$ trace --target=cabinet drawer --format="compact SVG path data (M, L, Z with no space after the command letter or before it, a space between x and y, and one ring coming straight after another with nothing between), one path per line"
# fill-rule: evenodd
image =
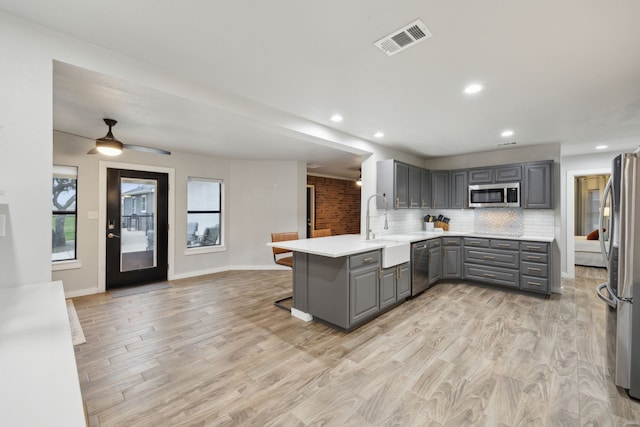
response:
M494 267L484 266L465 264L464 269L464 278L470 280L506 286L515 288L519 288L519 279L520 275L518 271L502 269Z
M547 253L548 251L548 244L544 243L536 242L521 242L520 244L520 248L522 251L537 252Z
M529 291L534 291L543 293L548 294L549 292L549 288L548 279L544 278L534 277L523 275L521 275L520 285L521 289Z
M490 242L490 246L491 248L500 249L519 250L520 248L520 244L518 241L508 240L496 240L492 239Z
M427 244L429 249L433 248L442 246L441 245L441 241L440 238L438 238L434 239L428 240Z
M523 261L522 260L520 269L522 273L527 275L547 278L548 274L548 268L547 264L534 263Z
M349 256L349 263L350 269L353 269L365 266L378 264L380 261L380 251L373 251L364 253L360 254Z
M502 251L482 249L478 249L465 247L465 252L464 261L471 263L478 263L486 265L490 265L517 269L520 267L519 258L519 252L513 251Z
M545 253L536 253L522 252L521 255L521 261L526 261L536 263L540 263L547 264L548 262L548 255Z
M473 238L465 237L464 240L464 246L482 247L486 248L490 247L490 243L488 239L477 238Z
M472 169L468 171L468 184L478 184L493 183L493 176L494 168L485 168L483 169Z
M495 168L495 183L506 182L518 182L522 180L522 165L511 165L509 166L499 166Z
M461 238L451 237L453 238L441 238L442 244L444 246L460 246L461 244Z

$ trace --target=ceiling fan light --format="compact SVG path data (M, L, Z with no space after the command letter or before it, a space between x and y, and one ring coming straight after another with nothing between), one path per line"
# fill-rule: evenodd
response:
M96 150L101 154L109 156L116 156L121 154L123 149L123 144L116 140L96 140Z

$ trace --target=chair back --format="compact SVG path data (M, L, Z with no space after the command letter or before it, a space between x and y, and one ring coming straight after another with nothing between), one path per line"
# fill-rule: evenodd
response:
M311 236L312 238L321 237L325 237L333 235L330 228L325 228L327 229L322 229L312 230L311 232Z
M281 255L292 253L291 250L274 247L272 247L274 259L274 262L281 265L285 265L291 267L293 263L293 259L292 256L283 256ZM298 232L280 232L278 233L271 233L271 238L272 242L276 242L292 240L298 240Z
M219 229L218 225L213 227L206 227L203 234L202 239L202 244L210 246L211 245L215 245L218 239L219 235Z

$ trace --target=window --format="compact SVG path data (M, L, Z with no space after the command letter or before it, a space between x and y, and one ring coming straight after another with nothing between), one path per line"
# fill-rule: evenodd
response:
M77 223L77 168L75 167L53 165L52 194L52 261L57 261L72 260L76 259Z
M221 211L222 189L222 181L218 180L195 178L188 178L187 201L187 231L186 236L188 248L207 246L220 246L222 241L221 231Z
M141 198L141 213L146 213L146 195L142 195Z

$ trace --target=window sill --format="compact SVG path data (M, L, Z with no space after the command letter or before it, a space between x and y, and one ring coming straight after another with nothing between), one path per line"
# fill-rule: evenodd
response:
M210 253L222 252L226 251L226 246L222 245L224 246L211 246L201 247L187 248L185 251L185 255L194 255Z
M81 262L80 260L69 260L65 261L60 261L52 262L52 271L59 271L66 270L79 269L82 267Z

